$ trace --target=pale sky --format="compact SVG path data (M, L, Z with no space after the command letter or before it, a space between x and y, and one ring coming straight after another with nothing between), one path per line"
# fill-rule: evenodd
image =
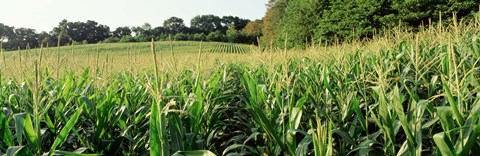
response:
M190 19L197 15L201 15L212 14L218 16L232 15L252 20L262 18L266 10L266 4L268 0L0 0L0 23L17 28L24 27L36 29L37 32L45 31L49 32L63 19L70 21L82 21L93 20L101 24L108 25L112 31L119 26L141 26L146 22L150 23L152 27L161 26L164 20L173 16L183 18L186 25L190 25Z

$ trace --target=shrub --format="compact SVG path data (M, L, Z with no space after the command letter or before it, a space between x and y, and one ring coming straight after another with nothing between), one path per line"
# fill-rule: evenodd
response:
M118 41L122 43L131 42L136 42L136 39L134 37L130 36L124 36Z
M206 41L207 37L204 33L196 33L198 34L193 34L191 40L196 41Z
M175 39L173 40L180 41L185 41L189 39L189 36L187 34L181 33L177 33L173 38Z
M207 36L207 40L210 41L223 42L227 40L224 34L223 34L219 31L214 31L216 32L212 32Z
M111 37L106 39L102 42L105 43L115 43L120 41L120 38L115 37Z

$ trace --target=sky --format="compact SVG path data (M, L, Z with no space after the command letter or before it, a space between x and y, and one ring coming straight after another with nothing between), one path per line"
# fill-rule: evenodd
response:
M64 19L75 22L78 21L86 22L88 20L93 20L101 24L109 26L111 30L121 26L140 26L146 23L150 23L152 27L161 26L165 20L173 16L182 18L188 27L192 18L197 15L201 15L212 14L218 16L223 16L230 15L252 20L257 19L261 19L265 13L267 0L0 0L0 23L17 28L21 27L32 28L38 32L45 31L51 31L53 27L57 26L60 21Z

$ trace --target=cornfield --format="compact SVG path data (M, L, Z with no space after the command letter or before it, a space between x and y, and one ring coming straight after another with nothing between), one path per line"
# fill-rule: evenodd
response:
M133 72L129 71L117 72L106 78L94 73L100 72L102 68L88 67L79 72L68 70L58 76L50 74L55 67L41 66L41 57L34 57L32 65L22 67L34 70L17 79L2 75L0 81L0 153L7 155L254 155L456 155L475 155L480 149L480 75L480 24L471 25L461 24L449 27L429 28L416 33L402 32L375 40L392 46L382 48L378 51L371 49L344 50L347 45L338 45L329 47L340 51L329 59L308 56L287 58L285 62L268 63L252 66L239 63L218 64L206 75L200 74L202 49L190 55L199 55L197 69L185 69L175 72L164 71L158 50L163 47L153 43L149 46L153 59L147 60L151 65L150 70ZM217 45L211 49L227 49L231 52L247 52L235 46ZM321 45L304 51L310 53L323 53L329 46ZM270 51L267 55L283 55L283 51Z
M239 46L238 44L224 43L222 44L217 44L212 46L214 47L210 47L208 51L212 53L234 53L241 54L246 53L250 51L251 51L250 47L246 46Z

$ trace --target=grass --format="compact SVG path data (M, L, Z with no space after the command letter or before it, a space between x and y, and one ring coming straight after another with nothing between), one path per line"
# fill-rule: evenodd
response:
M44 58L40 59L40 48L22 52L22 65L17 52L5 52L7 66L3 68L0 90L0 153L24 155L67 155L71 154L128 155L352 155L472 155L480 150L480 100L478 96L480 89L480 22L467 23L457 23L447 27L435 27L421 28L418 33L400 29L368 40L335 45L316 45L306 50L269 49L265 51L252 47L246 53L211 52L207 49L225 46L219 43L173 42L173 53L169 42L124 44L81 45L61 48L59 54L53 49L43 49ZM56 64L57 53L62 57L61 65ZM62 68L61 73L56 76L54 68Z

